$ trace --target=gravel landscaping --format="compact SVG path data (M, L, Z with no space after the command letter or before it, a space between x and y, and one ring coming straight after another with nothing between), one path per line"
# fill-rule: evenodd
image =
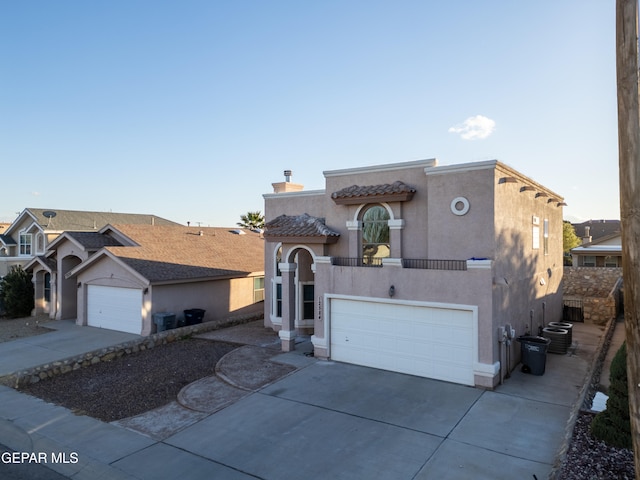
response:
M561 480L602 480L606 479L625 480L635 480L635 473L633 452L627 449L619 449L608 446L592 437L588 430L594 415L584 411L578 416L574 430L571 444L559 478Z
M23 387L19 390L42 399L65 407L79 414L83 414L108 422L134 416L164 405L176 399L179 391L187 385L201 378L215 374L215 366L219 359L239 346L233 344L194 339L185 339L121 357L108 362L102 362Z

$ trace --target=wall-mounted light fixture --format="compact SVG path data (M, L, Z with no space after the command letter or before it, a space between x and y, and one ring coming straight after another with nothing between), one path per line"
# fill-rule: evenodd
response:
M389 293L389 297L393 297L395 294L395 289L394 285L391 285L389 288L388 295Z
M78 290L82 285L81 282L79 282L78 281L77 286Z
M146 287L143 291L143 294L147 295L146 294L148 293L149 289L147 288Z

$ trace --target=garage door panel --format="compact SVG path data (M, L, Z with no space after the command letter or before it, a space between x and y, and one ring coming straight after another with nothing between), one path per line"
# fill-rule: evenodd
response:
M138 289L92 285L89 285L87 296L87 324L91 326L137 334L141 334L142 320L142 291Z
M331 357L335 360L470 385L474 384L473 372L474 354L474 315L471 310L396 304L333 298L331 302Z

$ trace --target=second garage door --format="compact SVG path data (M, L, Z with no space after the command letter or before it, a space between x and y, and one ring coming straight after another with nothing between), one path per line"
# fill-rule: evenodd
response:
M87 314L88 325L103 328L137 334L141 334L142 326L142 291L138 289L104 286L88 285Z
M476 317L473 307L458 306L431 306L339 298L330 298L330 356L334 360L474 386L473 364L477 355L477 331L475 327Z

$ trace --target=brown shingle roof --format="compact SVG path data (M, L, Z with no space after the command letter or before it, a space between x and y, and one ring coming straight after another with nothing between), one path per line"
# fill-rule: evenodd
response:
M269 222L265 226L265 231L264 236L271 241L282 241L301 240L310 243L333 243L339 238L340 233L332 230L324 224L324 219L312 216L305 214L294 216L282 215Z
M79 243L86 248L90 250L95 250L107 246L119 246L122 244L110 236L96 232L68 232L68 235L74 238Z
M391 184L387 184L364 186L353 185L333 193L331 197L336 204L342 204L359 203L371 201L407 201L411 200L416 189L400 181L397 181Z
M230 229L209 227L205 228L138 225L114 225L115 229L130 238L140 246L106 246L107 250L152 282L193 279L220 276L243 276L253 273L260 273L264 271L264 242L258 233L242 230L246 234L236 234Z

